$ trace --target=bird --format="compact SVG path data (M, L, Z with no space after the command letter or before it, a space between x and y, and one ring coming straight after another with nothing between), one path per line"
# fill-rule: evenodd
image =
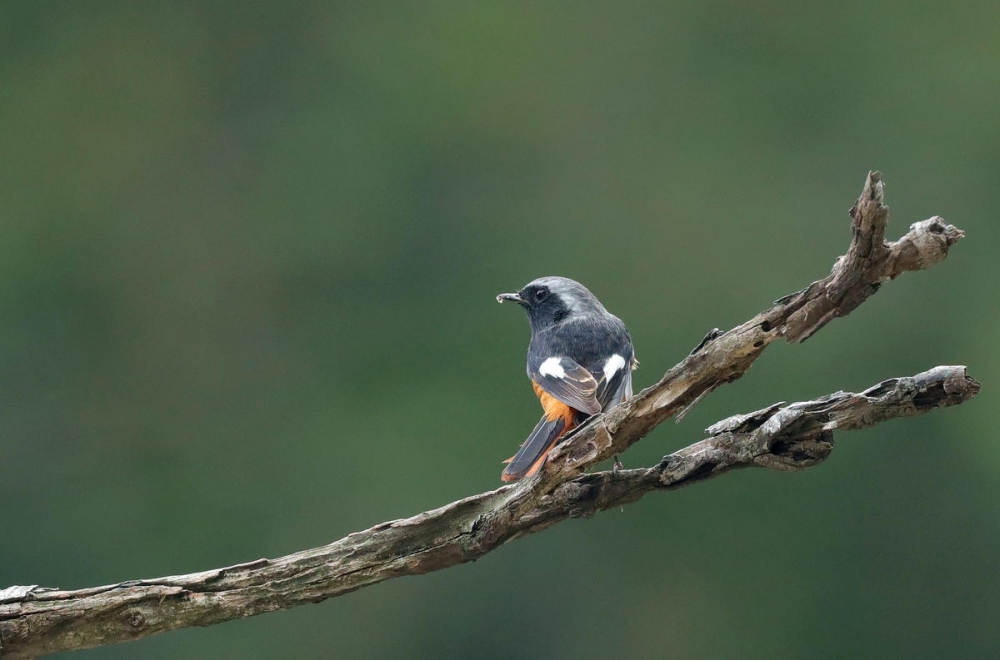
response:
M514 456L507 460L500 479L510 482L534 475L540 470L548 454L559 439L593 415L609 410L632 396L632 372L638 365L630 335L624 323L608 311L585 286L569 278L551 276L535 279L516 292L499 294L496 302L512 301L527 311L531 334L527 355L527 372L544 412L534 429Z

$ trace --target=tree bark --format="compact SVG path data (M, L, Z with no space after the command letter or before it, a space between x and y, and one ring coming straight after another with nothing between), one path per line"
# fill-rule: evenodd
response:
M833 449L833 431L866 427L896 417L911 416L963 402L977 395L980 385L959 366L940 366L912 377L889 379L858 394L839 392L814 400L768 408L724 420L707 429L708 438L671 454L650 468L583 473L588 467L622 452L671 416L681 415L717 387L741 377L769 344L782 337L793 343L802 342L834 318L847 315L886 282L907 271L920 270L941 261L964 233L937 217L913 224L902 238L890 244L884 238L889 209L884 206L881 174L870 172L861 196L851 211L853 240L827 277L775 302L774 306L728 332L711 331L692 353L651 387L607 413L593 417L552 450L544 469L535 477L401 520L385 522L327 545L273 559L265 559L187 575L141 580L72 591L25 586L0 590L0 659L31 658L54 652L103 646L189 626L204 626L337 596L393 577L422 574L472 560L517 537L544 529L558 522L635 501L652 490L678 488L743 466L798 471L823 461Z

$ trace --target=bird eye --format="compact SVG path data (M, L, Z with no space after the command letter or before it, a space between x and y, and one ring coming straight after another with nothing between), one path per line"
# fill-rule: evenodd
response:
M543 287L536 290L534 296L536 302L542 302L547 298L549 294L549 290Z

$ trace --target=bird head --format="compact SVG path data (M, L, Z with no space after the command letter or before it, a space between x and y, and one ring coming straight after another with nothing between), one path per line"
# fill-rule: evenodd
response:
M495 297L499 303L509 300L518 304L526 310L533 331L538 331L560 322L592 314L604 315L608 312L588 289L576 281L562 277L551 276L536 279L526 285L516 293L504 293Z

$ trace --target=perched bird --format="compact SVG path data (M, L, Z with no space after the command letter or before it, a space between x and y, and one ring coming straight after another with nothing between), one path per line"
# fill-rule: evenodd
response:
M528 349L527 372L544 411L543 416L515 455L510 459L501 476L504 481L512 481L535 474L558 439L592 415L608 410L632 395L632 371L637 365L629 332L622 321L610 313L588 289L574 280L562 277L544 277L532 281L516 293L506 293L496 296L499 303L509 300L521 305L527 312L531 330L531 338Z

